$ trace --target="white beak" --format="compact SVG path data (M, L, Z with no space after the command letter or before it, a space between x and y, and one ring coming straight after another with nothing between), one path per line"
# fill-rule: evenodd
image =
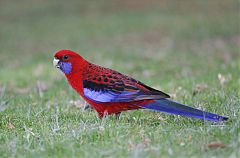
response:
M53 64L55 66L53 67L60 68L58 64L59 63L59 59L54 58L53 60Z

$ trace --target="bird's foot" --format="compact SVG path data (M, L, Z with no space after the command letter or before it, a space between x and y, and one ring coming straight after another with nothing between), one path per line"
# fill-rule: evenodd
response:
M86 104L86 107L85 105L84 110L93 109L93 108L90 104Z
M115 117L117 121L118 120L120 119L121 112L117 112L119 113L115 113Z

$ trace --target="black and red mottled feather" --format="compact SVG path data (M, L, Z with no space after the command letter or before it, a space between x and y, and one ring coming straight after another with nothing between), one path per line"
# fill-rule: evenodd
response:
M149 87L138 81L134 79L122 74L110 69L101 67L98 66L93 64L89 64L86 71L84 72L83 79L83 85L84 95L88 98L98 102L125 102L142 100L147 99L154 99L169 98L169 95L162 92Z
M100 117L111 114L116 114L120 112L128 110L132 110L142 108L147 109L191 117L206 120L217 122L229 119L228 118L215 114L196 109L167 99L169 95L161 91L152 88L146 85L141 82L120 73L119 72L90 63L74 52L69 50L62 50L55 54L54 64L63 71L72 87L97 111Z

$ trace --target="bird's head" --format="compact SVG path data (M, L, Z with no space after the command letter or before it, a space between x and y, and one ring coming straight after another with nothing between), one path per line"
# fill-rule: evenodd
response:
M86 62L80 55L73 51L69 50L59 50L61 51L56 52L55 56L54 54L53 64L56 68L60 69L65 75L69 75L75 72L83 70Z

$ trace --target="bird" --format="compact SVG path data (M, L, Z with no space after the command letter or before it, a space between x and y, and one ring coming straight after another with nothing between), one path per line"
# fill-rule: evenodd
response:
M170 96L168 94L161 91L153 88L145 84L140 81L114 70L97 65L90 62L85 59L77 53L71 50L61 50L55 53L53 61L53 65L57 68L62 72L63 72L68 82L75 91L89 104L97 111L99 118L103 118L109 115L114 114L119 115L121 112L129 110L145 109L188 117L192 118L196 118L202 120L206 120L214 122L222 122L228 120L228 117L216 114L198 109L170 100Z

